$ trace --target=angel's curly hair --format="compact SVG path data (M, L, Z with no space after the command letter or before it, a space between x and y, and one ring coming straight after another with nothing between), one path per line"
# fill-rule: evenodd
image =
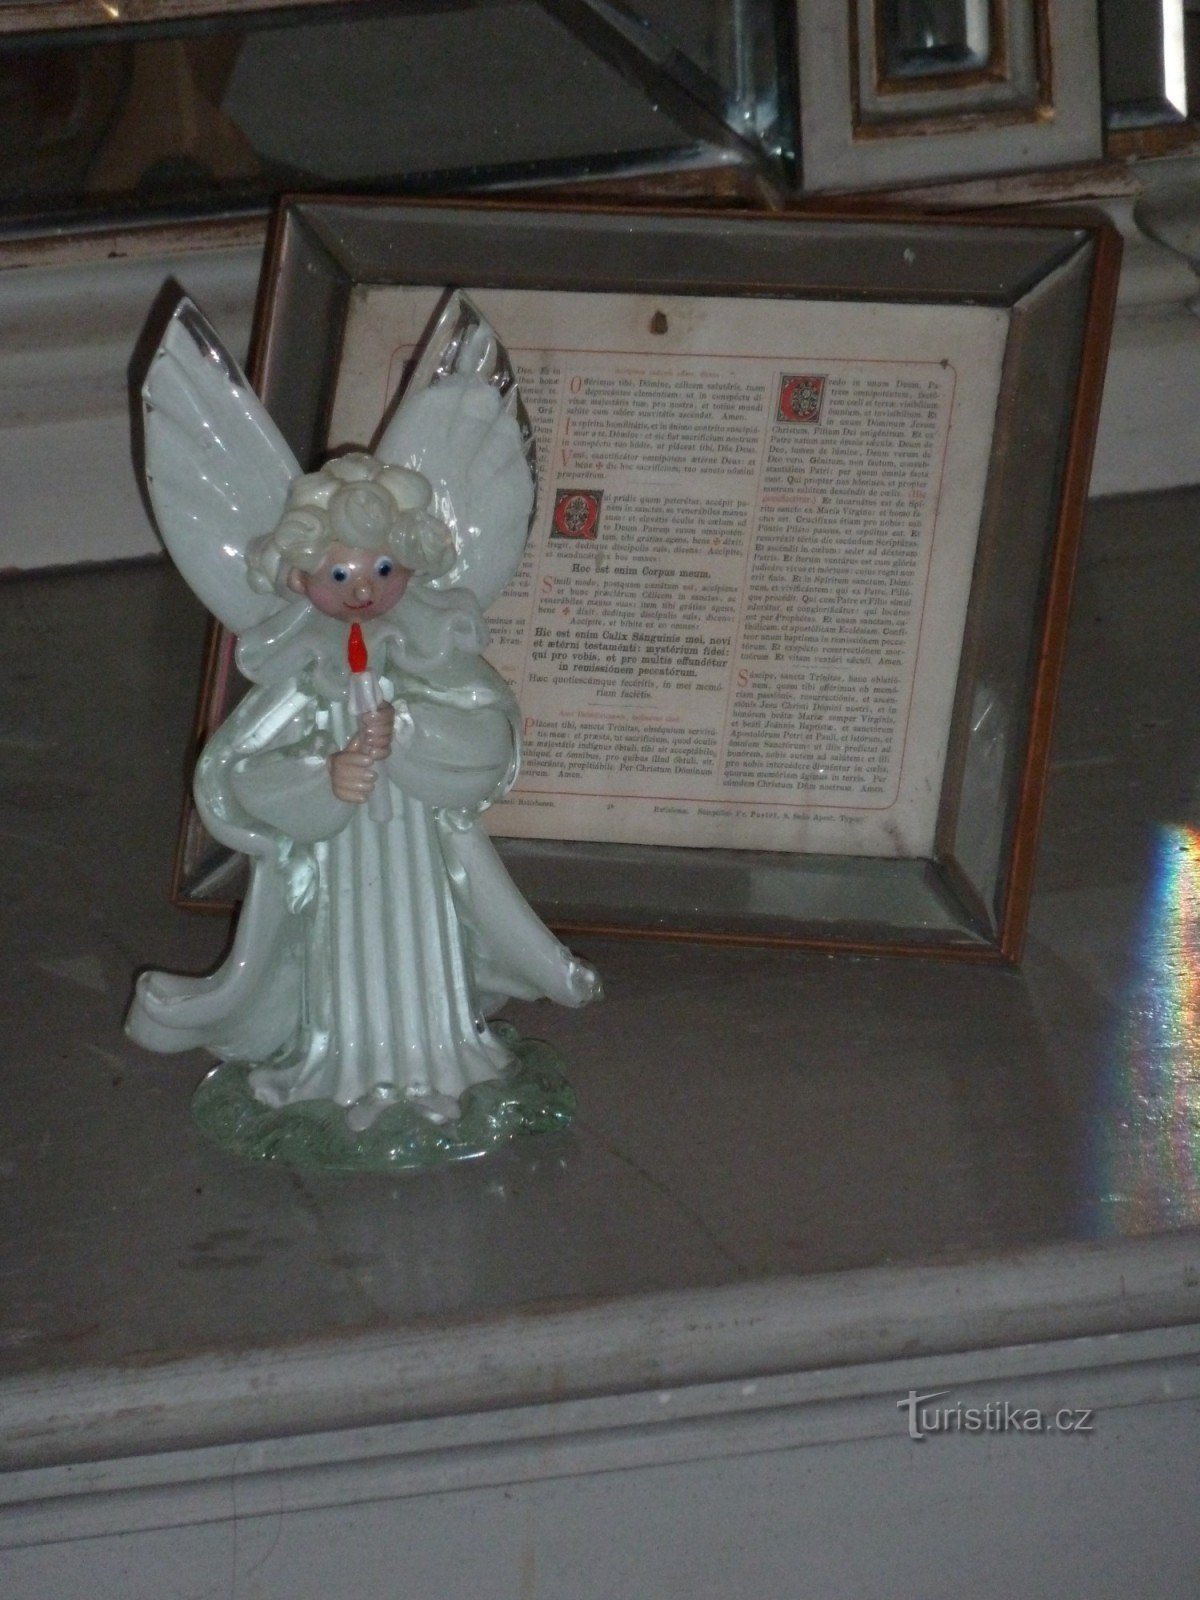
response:
M247 574L250 585L259 593L284 592L289 569L316 572L330 546L338 542L357 548L389 551L402 566L427 577L441 577L452 568L458 556L450 528L431 511L433 492L429 482L420 472L384 464L371 455L356 451L330 460L318 471L297 477L290 485L284 515L273 530L250 543L247 550Z

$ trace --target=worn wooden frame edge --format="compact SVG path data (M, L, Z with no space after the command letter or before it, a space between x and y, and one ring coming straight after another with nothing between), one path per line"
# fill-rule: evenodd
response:
M777 220L941 224L986 228L1086 228L1092 236L1095 252L1054 531L1049 542L1053 553L1037 650L1037 667L1017 796L1002 908L994 939L981 930L960 940L727 931L554 917L551 924L562 933L739 945L832 948L849 952L953 956L960 959L1011 962L1019 960L1032 889L1037 840L1074 567L1089 476L1120 264L1121 240L1103 216L1079 210L1029 214L1011 209L937 216L879 205L840 208L807 202ZM279 268L289 228L308 225L303 214L331 205L379 209L402 206L406 211L560 213L562 208L541 202L477 199L458 201L305 195L281 200L269 227L249 368L252 383L261 388L272 356L273 314L280 291ZM220 659L221 631L215 625L209 643L194 731L196 753L212 730L211 694ZM176 853L172 899L190 909L228 911L229 901L198 902L183 887L189 799ZM926 864L939 879L939 890L962 907L966 924L970 924L969 897L955 881L955 863L950 857ZM741 215L759 222L771 219L771 213L676 205L660 215L729 221ZM643 208L608 204L576 204L572 209L585 217L654 216ZM335 261L327 239L320 246Z

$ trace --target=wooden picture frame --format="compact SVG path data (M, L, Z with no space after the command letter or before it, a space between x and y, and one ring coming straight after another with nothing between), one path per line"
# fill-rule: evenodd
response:
M760 476L739 615L760 617L782 590L781 573L834 573L787 637L878 639L879 550L902 549L897 529L922 551L906 591L913 663L901 732L863 767L869 732L845 739L821 767L813 789L791 793L788 763L821 717L869 729L872 690L826 645L834 689L802 693L803 677L761 657L752 674L792 719L774 745L774 800L688 799L654 817L654 782L635 795L554 791L563 804L531 831L493 816L491 828L512 875L551 925L565 930L1017 959L1024 930L1073 562L1087 486L1119 262L1119 240L1104 221L1014 214L935 220L894 215L584 209L303 198L285 203L275 217L260 313L253 377L287 440L306 467L335 445L370 444L352 418L376 415L400 383L414 333L448 286L467 289L485 309L520 364L567 356L601 395L597 374L617 369L629 405L630 374L653 372L683 431L673 433L679 458L660 453L646 470L672 482L688 450L692 481L704 480L708 436L689 435L696 375L730 380L709 386L748 395L755 382L770 389L763 437L810 475L793 495ZM623 459L566 463L541 443L535 546L546 551L564 489L588 490L598 506L607 480L627 499L621 544L639 539L636 449ZM229 903L235 870L188 812L181 838L175 896L186 905ZM202 743L235 694L231 641L216 634L210 649L198 727ZM684 650L670 652L672 622L632 665L619 646L607 658L618 703L647 661L669 660L670 689L685 698ZM526 675L536 718L578 668L570 629L546 690L546 671ZM906 511L871 457L916 461L923 402L932 433L905 486ZM574 594L592 615L613 601L596 544ZM818 516L812 498L853 465L844 506L832 490ZM755 567L769 499L775 568ZM812 529L824 519L842 544L817 560ZM822 797L820 772L860 782L860 820L843 781ZM910 807L890 832L880 816L892 791ZM840 421L819 450L803 424ZM540 749L541 779L571 723ZM501 617L501 655L524 625Z

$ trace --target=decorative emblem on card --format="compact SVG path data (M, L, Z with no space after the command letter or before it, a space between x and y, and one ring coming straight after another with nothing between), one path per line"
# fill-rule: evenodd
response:
M551 534L552 538L581 539L592 540L597 539L603 491L576 489L563 489L556 493Z
M778 408L778 420L791 423L819 423L826 379L825 375L784 375L781 380Z

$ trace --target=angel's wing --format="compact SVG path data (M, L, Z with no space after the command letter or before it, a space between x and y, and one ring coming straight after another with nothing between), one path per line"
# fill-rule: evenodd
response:
M432 484L438 513L452 530L459 555L454 567L434 587L465 587L473 592L484 610L499 595L519 565L530 528L535 502L535 455L533 434L506 351L476 306L461 292L453 293L446 304L396 412L386 426L374 452L382 461L421 471Z
M273 529L283 513L290 481L301 472L293 454L213 329L191 301L183 298L172 316L144 381L146 483L161 535L173 560L199 599L225 625L238 634L261 622L285 602L275 594L257 594L247 583L245 552L250 540Z

